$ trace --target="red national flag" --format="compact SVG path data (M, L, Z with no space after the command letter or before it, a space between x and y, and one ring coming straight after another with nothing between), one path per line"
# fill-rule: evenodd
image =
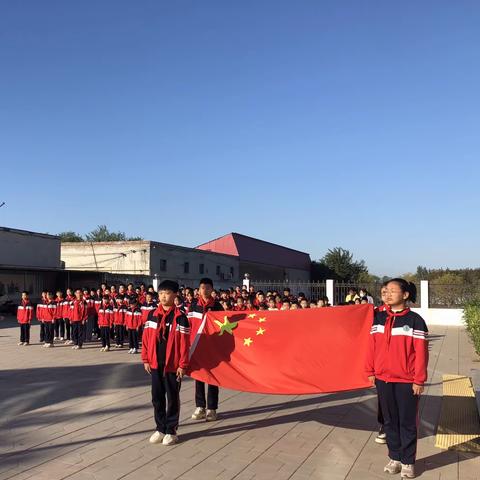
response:
M373 306L369 305L347 306L285 311L209 312L202 321L193 318L192 330L193 334L189 374L195 379L218 386L241 391L275 394L313 394L365 388L371 386L365 375L364 367L373 315Z

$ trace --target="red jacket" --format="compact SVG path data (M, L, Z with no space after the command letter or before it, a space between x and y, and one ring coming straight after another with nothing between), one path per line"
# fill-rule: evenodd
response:
M36 309L36 318L41 322L43 322L45 317L46 308L46 304L42 299L40 303L37 304Z
M114 314L113 310L111 306L107 306L101 305L101 306L98 312L98 326L101 327L111 327L113 324L114 318Z
M47 323L53 323L56 317L57 304L53 299L52 301L48 301L46 305L44 306L46 307L44 313L44 322Z
M102 300L97 298L96 300L95 298L94 304L95 308L95 312L98 316L98 312L101 306L102 302Z
M125 325L125 314L127 310L126 306L122 304L122 305L114 307L113 310L114 325Z
M69 312L69 307L70 307L69 303L66 299L62 298L56 297L55 302L57 306L56 309L55 315L55 319L59 319L68 318Z
M400 312L394 312L387 310L375 313L371 332L369 350L367 356L365 369L367 376L373 376L385 382L408 383L414 383L418 385L423 385L427 378L428 352L428 329L422 317L408 308Z
M144 327L142 339L142 346L141 357L143 362L149 364L152 369L158 369L157 350L157 344L162 326L165 328L165 321L171 320L166 348L165 372L175 373L179 367L184 369L188 368L190 344L190 324L184 312L176 307L171 307L168 311L164 311L162 306L159 306L155 312L151 320L148 320Z
M125 313L125 324L127 328L132 330L137 329L141 324L141 311L137 306L134 310L130 309L127 309Z
M33 317L33 307L30 302L28 299L28 301L22 300L22 304L18 306L17 313L17 319L18 323L23 324L30 324Z
M157 304L152 302L151 304L146 304L141 307L142 318L141 320L143 325L149 320L150 320L154 313L157 309Z
M70 309L70 323L81 322L85 322L88 317L88 306L86 300L79 300L75 299L71 304Z

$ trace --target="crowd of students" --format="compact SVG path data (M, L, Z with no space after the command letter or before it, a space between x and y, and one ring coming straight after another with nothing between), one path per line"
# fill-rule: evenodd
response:
M136 289L132 284L108 287L104 283L97 289L67 289L65 296L62 291L42 293L42 301L36 307L36 315L41 324L40 341L49 349L58 341L73 345L72 349L81 349L84 341L101 340L101 351L109 351L113 339L117 348L123 348L124 338L128 338L129 353L139 353L140 338L142 342L141 356L145 371L151 376L153 405L156 428L149 441L154 444L172 445L178 441L177 432L180 408L179 385L188 368L191 329L209 310L286 310L290 309L328 307L330 302L324 297L312 302L301 293L294 297L287 287L281 294L275 291L264 292L238 287L234 289L215 291L211 279L203 278L198 288L180 288L176 282L167 280L160 284L157 292L150 286L141 285ZM365 374L376 388L378 396L378 418L381 428L375 440L388 445L389 460L383 471L393 474L400 473L402 478L414 478L417 441L417 427L418 401L427 377L428 354L427 327L422 317L410 310L408 303L416 301L416 289L414 284L398 278L386 282L381 289L382 304L376 308L370 336L370 344L365 367ZM195 381L195 409L192 420L216 421L219 398L219 387ZM20 345L29 345L30 325L35 311L27 292L23 292L17 315L20 326ZM344 304L373 303L373 299L364 288L358 292L351 288Z

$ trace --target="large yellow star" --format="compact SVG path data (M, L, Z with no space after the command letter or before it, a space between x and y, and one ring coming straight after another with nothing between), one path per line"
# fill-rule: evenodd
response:
M258 322L261 323L262 323L266 322L266 318L264 317L260 318L259 318Z
M255 318L256 316L256 314L252 313L253 314L249 314L248 317L249 318Z
M223 323L217 320L214 321L215 324L220 327L220 331L219 334L220 336L227 332L232 335L234 335L233 334L232 330L236 328L238 326L238 322L230 322L227 316L224 316L224 321Z
M266 330L260 327L256 332L256 335L263 335Z
M252 338L248 337L249 338L244 338L244 346L248 346L249 347L253 342Z

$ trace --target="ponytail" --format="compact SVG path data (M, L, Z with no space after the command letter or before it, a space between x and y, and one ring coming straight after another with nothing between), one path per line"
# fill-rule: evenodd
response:
M399 278L395 278L390 280L386 283L390 283L393 282L397 283L403 293L408 293L409 295L407 299L407 301L409 301L413 303L415 303L417 298L417 289L416 285L412 282L406 281L405 279Z

